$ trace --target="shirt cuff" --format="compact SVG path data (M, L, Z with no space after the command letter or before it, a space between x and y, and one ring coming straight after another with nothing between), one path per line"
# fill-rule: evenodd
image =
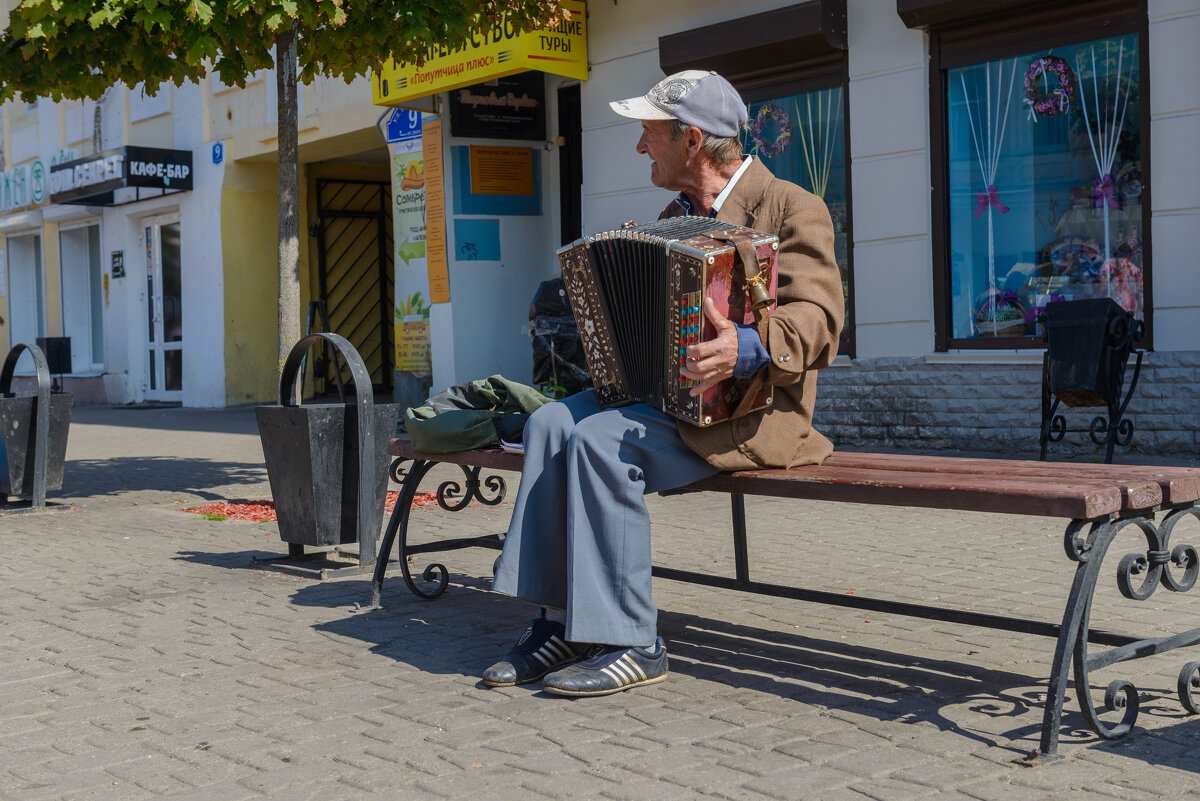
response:
M734 376L739 379L746 379L750 378L770 362L770 358L755 327L751 325L735 323L738 339L738 359L734 369Z

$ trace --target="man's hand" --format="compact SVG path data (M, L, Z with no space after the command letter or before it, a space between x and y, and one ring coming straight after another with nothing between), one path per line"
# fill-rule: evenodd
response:
M706 297L703 304L704 314L717 331L716 337L710 340L689 346L687 350L687 360L681 372L685 378L701 382L689 392L695 398L717 383L733 376L734 369L738 360L738 337L735 324L719 312L711 298Z

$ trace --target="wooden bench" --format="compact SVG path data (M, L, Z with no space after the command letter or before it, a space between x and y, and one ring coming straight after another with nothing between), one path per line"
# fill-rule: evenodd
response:
M1142 638L1091 630L1089 621L1092 598L1109 545L1120 531L1134 526L1145 535L1146 551L1124 555L1117 568L1117 586L1126 598L1145 601L1160 584L1177 593L1191 589L1200 571L1200 555L1194 545L1170 543L1175 525L1187 515L1200 519L1200 469L1063 463L975 458L836 452L821 466L723 473L673 492L714 491L731 495L735 574L732 578L654 565L653 576L734 590L1052 637L1058 640L1050 674L1039 747L1025 759L1032 765L1056 759L1061 717L1070 668L1074 663L1076 695L1086 722L1101 737L1114 740L1130 732L1138 713L1137 690L1128 680L1110 684L1104 702L1109 712L1122 711L1121 720L1113 725L1100 719L1091 697L1088 675L1092 670L1200 642L1200 627L1168 637ZM1076 564L1061 624L757 582L750 578L744 503L745 495L1055 517L1067 521L1064 539L1066 557ZM406 540L411 509L420 482L436 463L456 464L463 470L463 481L445 481L437 488L437 503L450 512L476 501L493 506L503 500L506 488L501 476L480 477L482 470L520 470L523 457L498 450L479 450L437 455L416 453L406 439L394 439L389 444L392 478L401 485L400 496L384 533L373 577L371 606L378 607L393 541L399 540L397 559L407 588L422 598L433 599L446 589L449 573L443 564L430 564L421 577L436 584L430 591L417 586L410 572L409 556L472 547L502 548L501 535L456 538L412 545ZM1189 712L1200 713L1200 661L1191 661L1182 668L1177 685L1181 703ZM1113 646L1089 655L1088 642Z

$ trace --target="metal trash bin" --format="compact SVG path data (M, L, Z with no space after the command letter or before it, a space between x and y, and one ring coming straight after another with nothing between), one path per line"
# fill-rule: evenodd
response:
M376 542L380 533L388 475L387 445L399 419L400 405L373 403L371 378L359 354L347 340L337 334L317 333L303 337L292 349L284 365L279 384L279 405L255 408L281 539L289 544L288 560L304 559L304 545L328 548L358 542L358 565L347 572L364 572L374 567ZM332 343L350 368L356 391L356 403L313 403L301 405L295 387L300 365L310 345L323 341ZM343 571L313 571L277 560L256 560L256 564L277 567L305 574L320 572L323 578Z
M1108 415L1095 416L1087 430L1094 444L1106 446L1106 462L1111 463L1114 445L1127 446L1132 440L1133 422L1123 416L1138 380L1143 353L1138 350L1134 373L1125 396L1121 396L1128 360L1135 342L1144 338L1144 325L1110 298L1054 302L1045 307L1047 348L1043 365L1041 459L1046 459L1047 443L1060 441L1067 431L1065 419L1056 413L1060 403L1073 407L1107 407Z
M37 345L18 344L9 351L0 374L0 499L0 507L8 506L9 496L18 496L28 500L19 502L19 506L30 509L65 508L68 504L46 503L46 492L61 489L73 399L71 393L53 393L46 356ZM23 351L29 351L36 368L38 389L33 392L12 392L12 381L16 366Z

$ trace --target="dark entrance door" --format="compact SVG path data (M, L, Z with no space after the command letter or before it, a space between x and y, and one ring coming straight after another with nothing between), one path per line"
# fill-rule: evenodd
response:
M582 139L580 86L575 84L558 89L558 117L560 172L560 228L562 244L567 244L582 236Z
M318 216L317 220L319 297L324 302L330 330L346 338L360 353L370 373L375 394L391 394L393 379L393 285L394 273L390 187L387 182L328 179L316 179ZM316 361L317 391L325 393L336 391L332 367L322 358ZM343 381L350 381L349 371L343 368Z

